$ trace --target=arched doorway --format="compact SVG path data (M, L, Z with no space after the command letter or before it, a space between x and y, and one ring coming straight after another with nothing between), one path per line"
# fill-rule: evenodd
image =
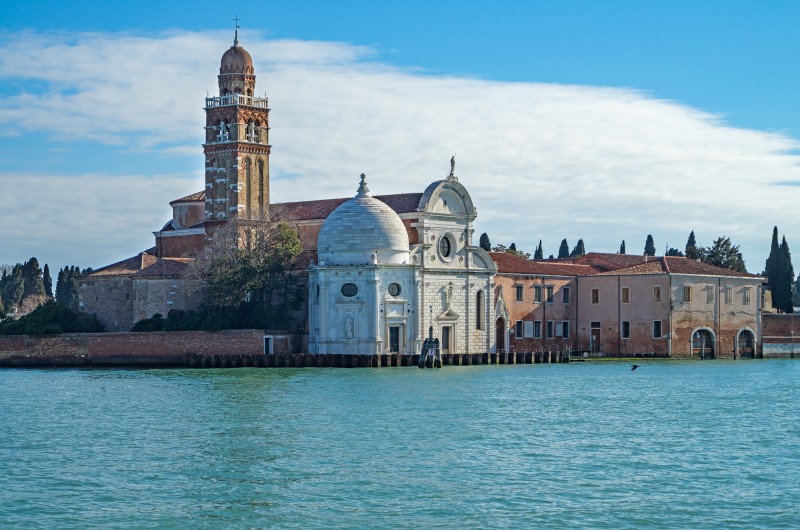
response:
M695 355L701 359L711 359L715 358L715 343L714 336L710 330L706 329L698 329L693 333L691 342L692 348L692 355Z
M747 329L742 329L737 336L737 354L739 358L748 358L750 359L755 358L755 342L753 333Z
M506 326L504 318L501 317L496 320L496 352L505 352L507 348L506 341Z

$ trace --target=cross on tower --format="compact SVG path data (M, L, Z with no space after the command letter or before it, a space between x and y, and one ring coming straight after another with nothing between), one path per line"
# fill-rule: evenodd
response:
M240 27L238 23L239 22L238 15L239 14L237 14L234 20L235 22L235 33L234 46L238 46L238 30Z

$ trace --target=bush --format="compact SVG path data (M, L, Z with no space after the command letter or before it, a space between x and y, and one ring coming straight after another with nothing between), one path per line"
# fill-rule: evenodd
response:
M64 305L52 300L34 309L31 313L16 320L7 320L0 323L0 335L19 335L23 334L32 335L67 333L79 333L100 332L104 331L104 327L95 316L75 311Z

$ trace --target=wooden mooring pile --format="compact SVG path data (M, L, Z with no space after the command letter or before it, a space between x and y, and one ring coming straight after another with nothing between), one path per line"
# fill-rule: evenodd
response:
M305 368L309 367L328 368L369 368L392 367L418 367L420 354L388 354L366 355L326 354L273 354L269 355L253 354L202 354L188 353L185 365L190 368L232 368L251 367L274 368ZM552 363L569 362L569 356L560 352L506 352L463 354L441 354L443 366L502 365Z

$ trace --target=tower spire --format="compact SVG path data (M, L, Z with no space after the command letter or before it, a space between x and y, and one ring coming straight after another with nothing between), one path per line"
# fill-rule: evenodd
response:
M239 46L238 35L239 23L238 14L237 14L234 20L235 22L235 30L234 47L238 47Z

